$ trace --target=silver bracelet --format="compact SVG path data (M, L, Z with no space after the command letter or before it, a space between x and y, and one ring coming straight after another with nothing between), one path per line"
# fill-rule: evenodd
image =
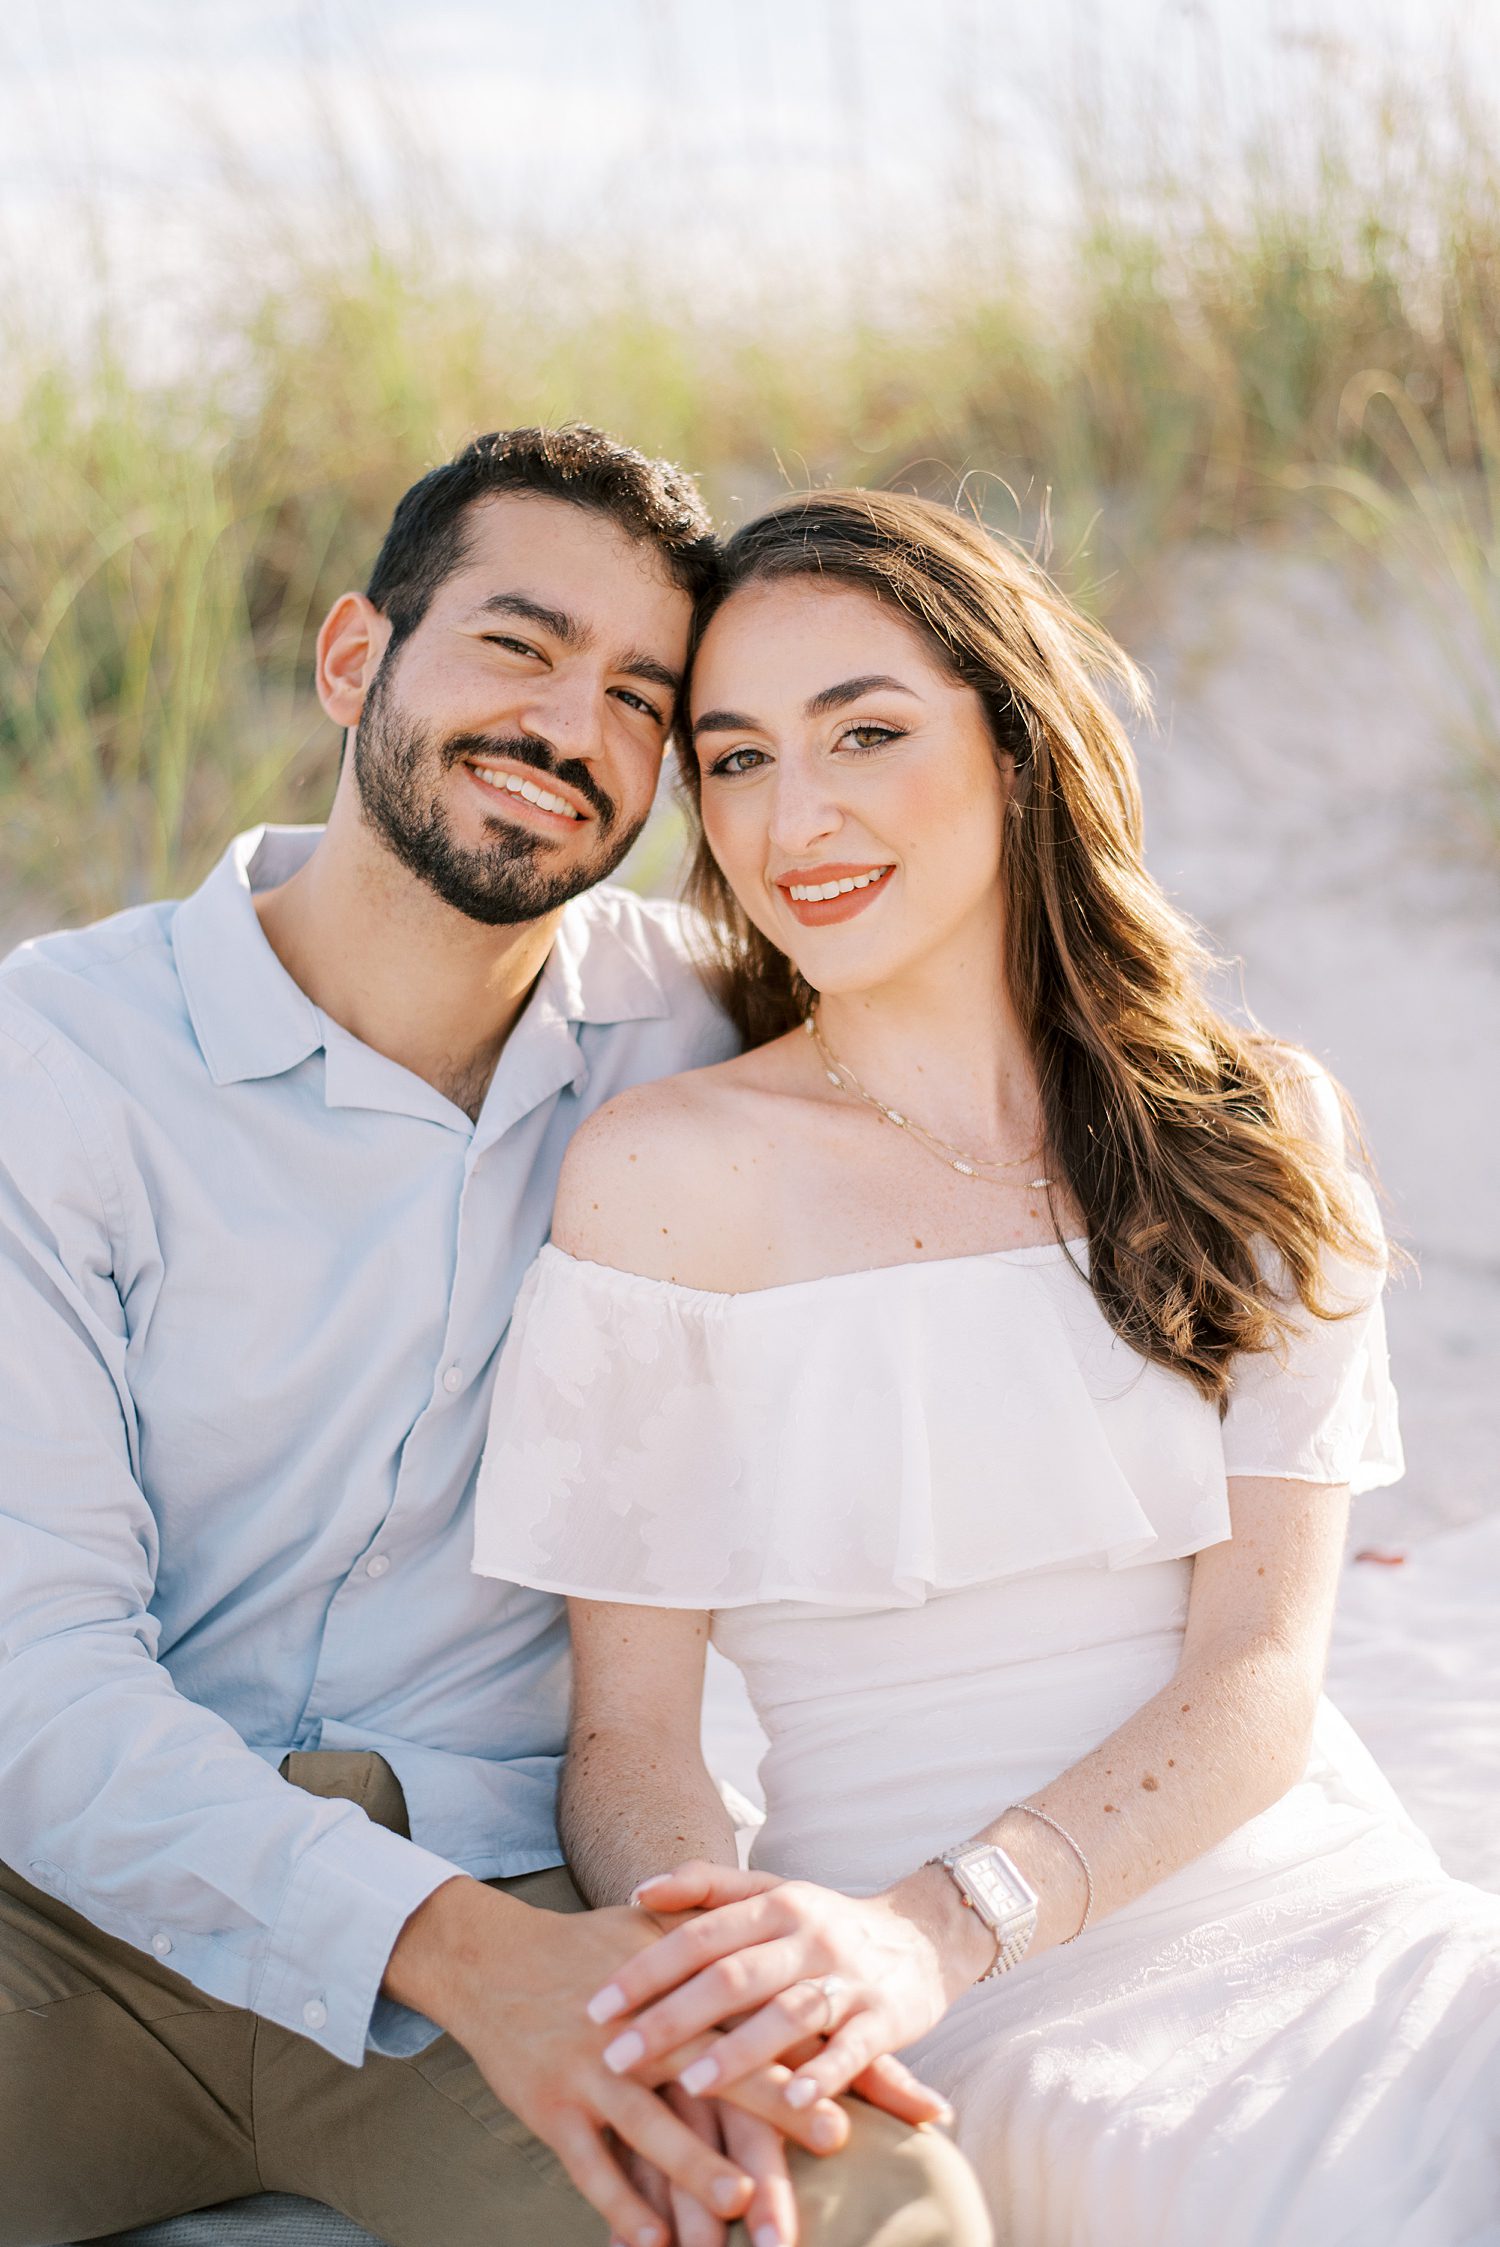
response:
M1072 1835L1055 1819L1045 1812L1025 1803L1017 1802L1008 1806L1004 1816L1014 1811L1040 1821L1058 1835L1071 1851L1082 1868L1086 1884L1086 1899L1083 1917L1073 1935L1063 1939L1066 1944L1078 1939L1088 1925L1092 1912L1094 1897L1094 1886L1092 1872L1087 1856Z

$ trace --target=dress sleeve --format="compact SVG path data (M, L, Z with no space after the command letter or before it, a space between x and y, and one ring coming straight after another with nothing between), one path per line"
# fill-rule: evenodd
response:
M1227 1475L1274 1478L1350 1487L1355 1494L1394 1484L1404 1472L1396 1394L1390 1377L1383 1305L1384 1262L1370 1267L1331 1257L1325 1275L1329 1301L1348 1306L1344 1316L1321 1320L1298 1305L1291 1313L1291 1332L1277 1349L1243 1355L1236 1364L1222 1431ZM1373 1195L1363 1180L1353 1181L1365 1226L1379 1238L1379 1216Z

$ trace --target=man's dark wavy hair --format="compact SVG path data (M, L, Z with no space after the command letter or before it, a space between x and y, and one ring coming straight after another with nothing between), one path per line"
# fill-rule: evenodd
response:
M718 549L710 517L693 478L674 464L650 457L583 423L552 428L526 427L481 435L413 485L399 501L367 587L367 598L392 622L394 647L418 627L439 587L466 557L468 510L480 499L505 493L528 493L567 502L608 517L632 537L656 549L671 578L696 600L710 590L716 578Z

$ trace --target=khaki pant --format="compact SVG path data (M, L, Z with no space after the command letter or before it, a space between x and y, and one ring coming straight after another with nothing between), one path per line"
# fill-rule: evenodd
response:
M554 2154L494 2099L468 2054L447 2035L410 2060L368 2055L361 2069L346 2066L306 2039L205 1995L152 1957L114 1939L0 1866L0 2247L60 2247L268 2190L301 2195L340 2210L393 2247L602 2247L606 2227L572 2187ZM973 2173L939 2133L909 2130L854 2101L854 2135L844 2152L822 2162L792 2149L805 2247L984 2247L991 2237ZM375 1755L322 1753L289 1757L284 1773L309 1791L359 1801L380 1823L406 1831L405 1805L390 1769ZM583 1908L565 1872L553 1870L503 1884L510 1893L549 1910Z

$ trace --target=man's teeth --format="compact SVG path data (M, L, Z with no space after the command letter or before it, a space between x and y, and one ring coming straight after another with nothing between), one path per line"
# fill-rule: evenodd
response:
M788 885L788 894L793 901L806 902L827 900L868 886L880 880L889 868L880 868L859 876L847 877L821 884Z
M469 770L485 784L500 791L517 795L540 808L575 819L583 817L572 805L560 797L517 775L470 764Z

